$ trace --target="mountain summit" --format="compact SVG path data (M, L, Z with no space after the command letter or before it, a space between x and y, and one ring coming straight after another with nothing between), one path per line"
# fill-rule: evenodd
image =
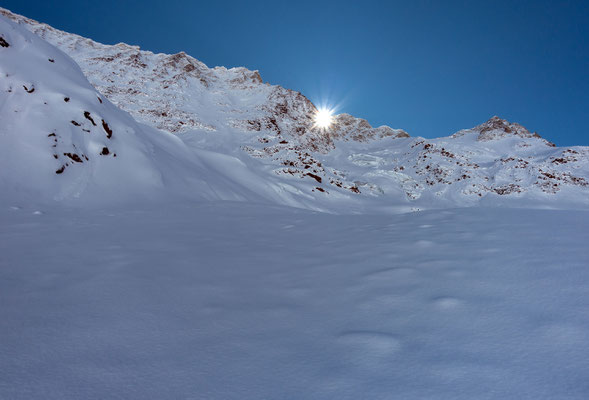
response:
M106 188L128 176L131 183L111 190L113 197L143 190L136 187L140 182L164 196L179 195L197 199L253 200L333 212L365 212L501 204L584 208L589 206L589 149L585 147L559 148L524 127L496 116L475 127L436 140L410 136L406 131L385 126L373 127L367 121L347 114L335 115L328 130L314 126L315 105L301 93L263 82L260 72L239 68L209 67L183 52L171 55L151 53L126 44L104 45L1 9L0 67L5 76L0 102L4 126L0 127L5 171L3 181L14 193L25 187L49 193L52 199L68 199L109 192ZM51 178L32 177L42 172L52 174ZM41 136L50 142L40 145Z
M523 138L533 138L542 139L541 136L536 133L532 133L520 124L516 123L511 123L497 116L494 116L487 121L473 128L460 131L453 135L453 137L459 137L465 134L472 133L478 134L477 141L487 141L496 140L512 136ZM552 147L556 147L552 142L545 141L546 144Z

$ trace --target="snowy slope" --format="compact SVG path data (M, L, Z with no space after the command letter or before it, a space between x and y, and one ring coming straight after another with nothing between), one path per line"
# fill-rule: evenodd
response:
M142 205L91 212L60 207L0 209L0 399L205 399L212 400L279 399L398 400L417 399L587 399L589 395L589 249L589 212L486 208L441 210L390 216L332 215L278 207L264 207L243 203L206 203L146 207Z
M75 62L60 51L30 32L2 18L0 22L0 34L5 45L0 48L0 120L0 162L3 196L26 196L34 198L60 199L99 196L103 199L123 196L127 193L154 195L154 190L163 186L163 181L178 175L170 173L182 156L190 164L189 153L180 140L173 136L136 123L133 118L113 105L90 85Z
M502 205L565 208L587 208L589 204L589 149L585 147L559 148L520 126L495 117L477 127L437 139L409 138L407 132L386 127L372 128L368 122L345 114L336 115L332 127L324 131L313 126L314 105L300 93L263 83L259 73L242 68L210 68L184 53L172 55L154 54L126 44L104 45L48 26L1 9L3 15L30 29L71 56L80 66L89 80L102 94L139 121L165 131L174 133L193 149L204 149L233 157L250 170L255 182L277 182L298 199L290 204L339 212L387 209L405 210L478 205ZM234 168L216 164L222 174L231 173Z
M367 122L342 113L328 131L313 127L314 105L299 93L262 83L257 71L208 67L187 55L152 54L124 44L109 47L0 10L0 399L368 399L589 399L589 211L589 147L558 148L522 126L496 118L448 137L428 140L386 127L372 128Z
M0 75L0 171L0 198L10 202L75 201L80 204L102 205L106 203L148 201L181 197L197 200L234 200L276 203L308 208L321 208L310 195L305 195L296 187L283 182L275 174L265 179L263 170L249 168L244 162L228 154L190 148L176 136L136 122L129 114L119 109L89 84L77 64L61 51L19 25L0 17Z

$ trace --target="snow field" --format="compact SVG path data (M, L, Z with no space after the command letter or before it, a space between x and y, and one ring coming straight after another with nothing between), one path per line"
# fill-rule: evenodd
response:
M349 399L444 398L452 399L557 398L584 399L589 394L589 287L588 212L512 209L458 209L387 216L337 216L286 208L222 202L93 211L74 209L38 209L16 205L1 208L0 247L0 398L20 399L131 398L257 399L264 398Z

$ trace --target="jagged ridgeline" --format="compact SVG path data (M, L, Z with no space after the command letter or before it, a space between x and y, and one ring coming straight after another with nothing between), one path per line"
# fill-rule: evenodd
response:
M412 138L405 130L371 126L367 121L347 114L336 115L328 130L314 127L315 106L303 94L264 82L259 72L240 68L209 67L185 53L155 54L126 44L104 45L0 9L3 21L0 44L0 65L6 78L2 80L3 129L6 171L18 177L18 168L26 168L31 176L49 171L55 176L31 179L2 177L12 187L48 185L53 198L83 197L100 186L99 192L132 197L132 187L149 187L151 197L180 195L195 199L261 201L334 212L364 212L368 210L401 210L495 204L589 207L589 151L587 147L560 148L518 124L494 117L478 126L436 139ZM29 161L32 157L27 140L35 143L35 161ZM126 180L130 181L111 190L112 183ZM28 126L26 134L18 133Z

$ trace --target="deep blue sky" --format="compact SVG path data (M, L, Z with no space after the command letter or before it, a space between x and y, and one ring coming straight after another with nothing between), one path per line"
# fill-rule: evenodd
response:
M365 118L373 125L385 124L406 130L413 136L435 137L448 135L460 129L474 126L495 114L523 125L560 145L589 144L589 1L502 1L261 1L152 1L133 2L117 1L36 1L10 0L0 2L3 7L62 29L108 44L124 42L155 52L174 53L184 51L209 65L242 66L260 70L263 79L303 93L317 104L324 101L339 106L338 111Z

